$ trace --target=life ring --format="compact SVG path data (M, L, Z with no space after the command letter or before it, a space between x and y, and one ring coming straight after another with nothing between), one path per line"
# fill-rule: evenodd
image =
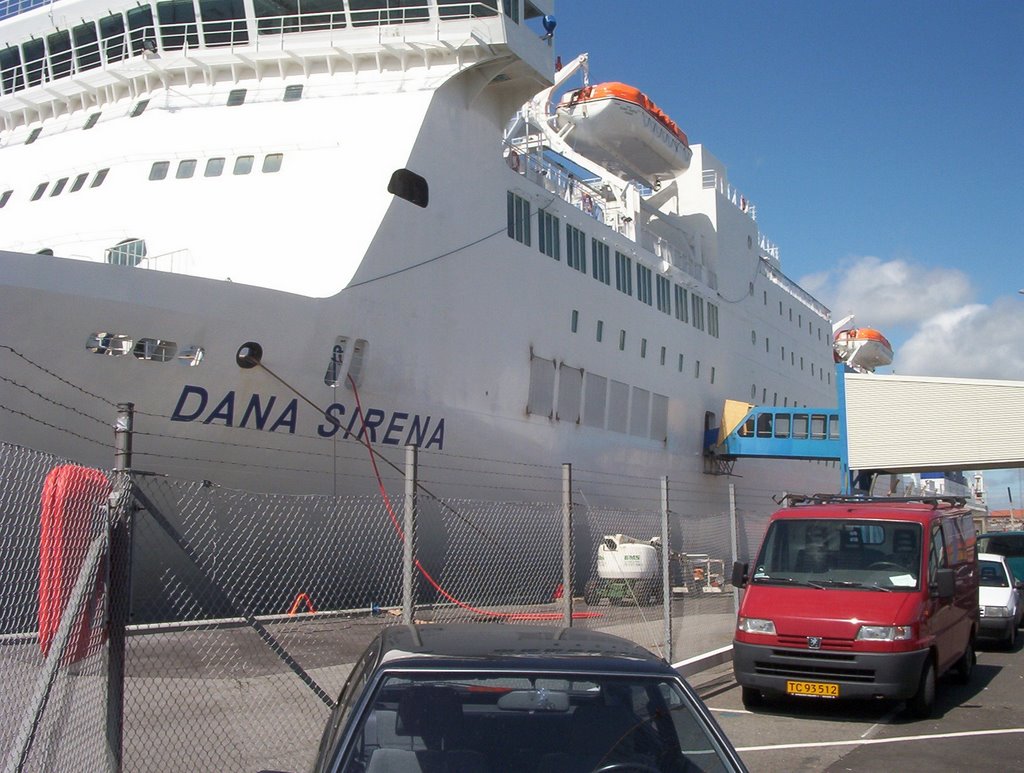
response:
M105 475L98 470L67 464L53 468L45 479L41 500L38 610L39 644L44 657L48 654L87 553L99 510L109 497L111 486ZM101 643L105 634L102 619L98 619L105 585L101 570L82 618L69 640L62 659L66 663L74 662L88 655L93 648Z
M584 193L582 196L582 200L583 210L588 214L593 214L593 202L592 197L588 194Z
M508 156L508 164L511 169L517 173L520 169L520 165L519 156L516 151L512 150Z

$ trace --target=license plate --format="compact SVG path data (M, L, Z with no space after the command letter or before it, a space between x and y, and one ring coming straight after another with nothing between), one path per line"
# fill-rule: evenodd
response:
M839 697L839 685L834 683L813 682L801 681L786 681L786 693L792 695L829 698L835 698Z

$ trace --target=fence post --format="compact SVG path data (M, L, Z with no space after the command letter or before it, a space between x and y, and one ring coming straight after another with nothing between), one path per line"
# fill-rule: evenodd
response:
M735 483L728 483L729 497L729 517L732 559L732 564L739 560L738 551L738 533L737 535L738 523L736 505ZM739 607L739 589L733 586L734 613L738 613ZM731 564L726 571L731 573Z
M572 463L563 463L562 468L563 489L562 496L563 512L562 535L562 592L563 622L566 627L572 627L572 598L573 594L572 577L573 534L572 523Z
M418 446L406 445L404 522L403 529L403 556L402 565L403 585L402 620L405 625L413 622L415 605L414 600L414 546L416 513L415 500L418 472Z
M126 630L130 615L133 506L131 470L134 403L118 403L115 426L115 455L113 475L113 488L110 499L109 518L109 624L108 628L109 656L107 679L106 732L109 769L117 773L123 768L124 690L126 646Z
M668 477L664 476L661 481L661 500L662 504L661 523L662 547L662 589L664 632L664 656L666 661L671 663L673 658L672 645L672 630L671 605L672 601L670 569L671 549L670 541L669 506L669 488Z

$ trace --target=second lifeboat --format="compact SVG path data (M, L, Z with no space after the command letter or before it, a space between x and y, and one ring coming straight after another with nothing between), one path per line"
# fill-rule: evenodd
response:
M872 328L854 328L839 331L835 334L834 349L835 359L855 369L865 371L874 371L875 368L891 364L893 357L893 350L890 343L882 333Z
M619 82L607 82L567 92L557 104L556 119L559 130L572 129L565 133L566 142L575 150L621 176L655 184L658 180L675 177L688 168L692 155L687 136L674 121L637 88Z

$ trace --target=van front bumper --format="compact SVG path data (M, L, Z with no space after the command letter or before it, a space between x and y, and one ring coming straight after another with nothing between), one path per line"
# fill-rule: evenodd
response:
M787 681L838 683L840 698L884 698L904 700L916 694L925 661L929 654L927 649L895 653L873 653L799 649L776 646L755 645L733 641L733 662L736 681L742 686L783 694L787 692Z

